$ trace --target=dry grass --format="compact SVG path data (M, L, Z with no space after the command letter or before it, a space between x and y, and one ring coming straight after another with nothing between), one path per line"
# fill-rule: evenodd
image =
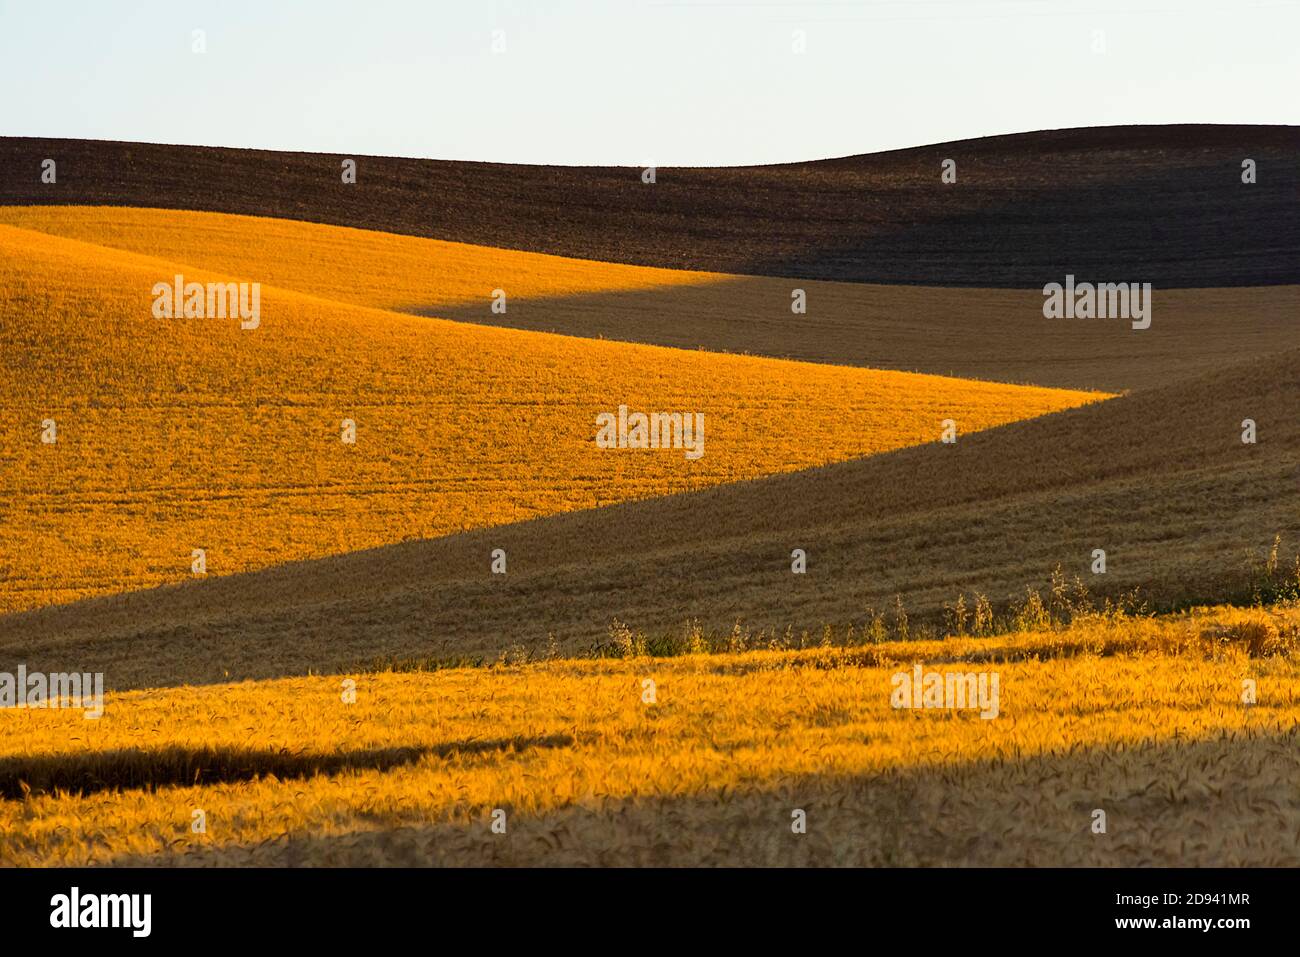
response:
M0 712L0 861L12 864L158 863L855 864L1297 864L1300 674L1293 652L1300 611L1215 608L1176 618L1092 621L1067 630L844 650L821 649L610 661L565 661L419 674L356 674L356 704L341 701L342 675L110 695L104 718L89 722L73 711ZM895 710L890 706L891 675L917 662L934 669L998 671L1001 714L987 721L969 712ZM1250 634L1261 627L1288 639L1274 654L1252 658ZM808 834L791 834L792 809L808 811ZM1095 807L1108 811L1108 834L1089 832ZM490 813L508 811L507 835L490 832ZM1241 703L1245 678L1257 682L1257 704ZM195 808L206 813L206 834L189 829ZM655 681L655 704L643 702L646 679Z
M1034 389L572 339L403 316L264 286L261 328L245 331L233 320L153 319L151 287L180 271L196 282L217 277L179 264L10 227L0 227L0 348L8 358L0 372L0 504L6 534L0 544L0 611L11 611L188 579L193 548L206 549L209 574L226 574L639 498L677 493L938 440L941 419L952 417L966 432L1096 399L1098 394ZM681 451L616 452L595 447L595 415L624 403L636 411L702 411L706 421L706 455L689 462ZM279 258L260 245L262 224L233 217L212 217L198 240L226 250L247 244L258 259L294 264L322 283L335 264L316 260L317 249L270 230ZM568 281L600 288L608 274L601 264L576 264ZM57 421L59 443L41 444L41 421ZM339 441L344 418L357 421L357 445ZM394 258L404 272L403 244L429 242L393 237ZM383 241L372 237L363 255L383 258ZM479 249L485 271L498 253ZM266 274L254 270L234 278L260 281ZM473 565L487 570L488 550Z

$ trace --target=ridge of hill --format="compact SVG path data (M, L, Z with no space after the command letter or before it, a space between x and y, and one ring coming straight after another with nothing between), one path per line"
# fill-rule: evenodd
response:
M1300 127L1172 125L1107 127L1027 132L805 163L755 167L658 169L651 185L636 168L531 166L48 138L0 137L0 205L60 204L162 207L288 218L605 261L739 274L876 283L1034 288L1072 273L1096 282L1150 282L1160 288L1292 284L1300 279ZM348 157L358 161L356 183L343 184L340 163ZM944 159L956 160L957 181L946 185L940 178ZM1249 158L1257 164L1257 183L1242 183L1242 163ZM41 182L43 160L56 160L57 182Z

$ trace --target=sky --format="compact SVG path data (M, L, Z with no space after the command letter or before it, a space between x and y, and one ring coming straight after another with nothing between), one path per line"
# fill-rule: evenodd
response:
M506 162L646 166L759 164L814 159L1035 129L1139 123L1300 123L1300 0L700 0L368 0L364 2L0 0L0 135L71 137Z

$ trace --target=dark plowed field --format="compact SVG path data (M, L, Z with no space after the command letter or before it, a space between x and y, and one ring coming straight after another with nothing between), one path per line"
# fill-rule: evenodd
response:
M1070 272L1085 280L1149 282L1163 288L1285 284L1300 282L1300 128L1269 126L1164 126L1079 129L1002 136L810 163L748 168L659 169L654 185L644 184L639 169L555 167L358 157L358 183L343 185L338 155L33 138L0 138L0 205L47 203L163 207L283 217L607 261L810 279L963 286L1039 287ZM47 157L58 162L58 183L40 183L40 163ZM1247 157L1258 163L1258 183L1243 185L1240 166ZM940 183L943 159L957 161L957 183Z

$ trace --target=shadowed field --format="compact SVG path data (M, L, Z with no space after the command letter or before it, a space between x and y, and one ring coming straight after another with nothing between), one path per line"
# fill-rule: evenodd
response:
M147 206L290 218L588 259L739 274L927 285L1038 287L1069 272L1109 281L1150 281L1163 288L1290 284L1300 281L1300 131L1293 127L1187 125L1101 128L1032 132L790 165L705 169L659 169L654 186L642 182L640 169L527 166L359 156L357 184L342 184L339 155L13 137L0 139L0 204ZM40 183L41 161L49 157L58 163L58 183ZM941 162L949 157L959 164L956 184L940 183ZM1240 182L1245 157L1258 162L1258 183Z

